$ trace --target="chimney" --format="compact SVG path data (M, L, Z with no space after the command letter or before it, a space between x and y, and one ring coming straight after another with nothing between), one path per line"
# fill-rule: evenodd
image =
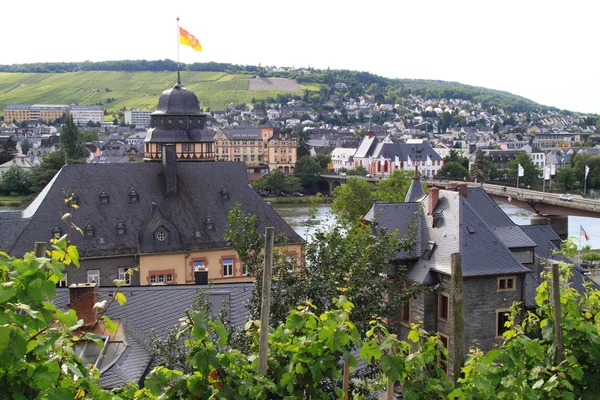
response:
M457 185L457 189L459 193L462 197L467 198L467 184L465 183L461 183Z
M79 284L72 284L69 286L70 300L70 306L76 313L79 319L83 319L85 325L87 326L95 323L97 319L97 311L94 307L98 300L97 283L81 283Z
M437 204L439 199L439 188L433 187L429 189L428 194L428 215L432 215Z
M174 145L163 145L162 161L163 167L163 174L165 182L165 190L167 196L177 194L177 168L176 153L176 149Z

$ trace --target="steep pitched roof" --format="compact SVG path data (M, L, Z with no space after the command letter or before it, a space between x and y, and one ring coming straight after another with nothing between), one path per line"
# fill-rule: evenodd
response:
M89 224L94 232L91 236L72 235L72 241L78 248L82 258L163 252L154 247L140 249L140 236L154 206L176 230L180 237L180 251L204 250L230 247L223 238L229 210L237 203L241 203L244 212L258 215L257 229L263 231L266 226L274 226L277 233L287 236L291 244L304 242L290 226L255 193L249 185L244 163L192 163L178 162L177 167L177 195L166 196L163 169L161 163L119 164L91 164L69 165L63 167L46 187L22 214L29 221L6 249L11 254L20 255L30 250L36 241L46 241L51 238L54 225L66 229L60 215L69 211L64 201L66 192L76 192L79 208L74 214L74 223L83 228ZM125 226L124 234L117 234L116 226L119 222ZM102 192L108 194L108 201L103 203L99 200ZM227 200L222 197L221 190L225 187L230 196ZM132 190L138 195L132 200ZM207 223L210 218L213 228Z
M528 273L529 269L522 265L480 214L458 192L443 190L439 192L439 199L432 215L427 214L421 209L421 204L427 204L426 197L417 203L385 204L373 206L373 215L378 215L377 224L389 231L398 228L406 230L409 222L414 219L415 211L418 216L417 244L409 257L400 253L397 260L407 262L408 268L406 278L421 284L432 283L432 271L450 274L450 257L452 253L462 253L463 277L476 276ZM433 248L429 253L428 248Z
M364 219L369 222L374 223L379 227L389 231L398 230L398 238L402 239L408 234L415 235L419 235L420 231L421 217L420 219L421 209L420 203L375 203L369 212L365 215ZM409 252L401 251L393 258L396 260L413 260L420 257L420 242ZM411 227L415 230L411 233Z
M180 285L122 287L121 292L125 294L127 301L123 306L113 302L106 311L106 315L113 320L119 320L124 324L125 332L124 343L114 347L110 359L100 365L102 386L108 388L125 386L129 381L139 382L149 366L151 358L146 348L148 336L153 329L160 338L171 328L179 324L179 319L185 316L187 310L191 309L200 289L207 294L213 312L216 316L224 305L229 324L241 327L247 322L249 315L246 305L252 294L252 283L237 283L214 286ZM63 309L69 308L69 288L57 289L57 297L53 300L56 306ZM99 288L99 300L112 296L116 288Z
M422 184L420 180L417 175L417 177L413 178L410 186L405 197L405 202L415 202L424 197L425 195Z
M491 197L481 188L469 188L467 191L467 200L472 207L482 216L484 216L485 220L495 233L506 246L510 248L524 248L536 246L536 243L522 231L520 227L514 223Z

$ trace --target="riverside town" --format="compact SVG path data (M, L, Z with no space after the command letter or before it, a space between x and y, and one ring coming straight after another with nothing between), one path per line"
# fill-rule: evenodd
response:
M0 65L0 239L0 399L597 399L600 391L600 116L560 109L505 92L444 81L386 78L372 73L347 70L203 62L188 64L166 59ZM206 52L204 39L180 27L176 19L181 52Z

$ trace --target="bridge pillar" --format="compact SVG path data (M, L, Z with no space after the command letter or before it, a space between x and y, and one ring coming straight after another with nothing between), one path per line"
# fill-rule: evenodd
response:
M531 225L550 225L562 240L566 240L568 236L568 216L554 215L547 215L543 216L537 215L531 216Z

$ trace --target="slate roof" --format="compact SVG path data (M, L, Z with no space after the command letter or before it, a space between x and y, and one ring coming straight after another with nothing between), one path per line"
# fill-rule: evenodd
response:
M223 238L229 210L237 203L242 204L243 212L258 215L257 229L263 232L266 226L275 226L276 233L286 235L291 243L303 243L302 239L261 197L249 186L245 164L241 162L224 163L177 163L177 195L166 196L162 163L92 164L68 165L62 168L48 185L21 215L29 221L18 233L5 249L13 255L21 255L30 250L35 242L50 240L54 225L66 229L60 215L69 211L64 201L65 191L76 192L79 208L74 214L74 222L83 229L89 224L94 230L94 236L72 235L72 241L78 248L82 258L140 254L140 242L144 233L141 228L148 225L154 203L161 214L177 231L171 233L179 238L180 248L158 249L151 250L146 253L176 252L225 248L230 247ZM125 225L125 234L117 235L116 226L119 222ZM108 196L108 204L101 203L100 194L103 190ZM229 193L229 199L223 199L220 192L224 186ZM138 195L139 201L132 201L129 194L133 189ZM207 219L211 219L215 227L211 230L207 227Z
M419 200L425 196L425 194L422 185L421 180L417 178L416 180L414 177L405 197L405 202L415 202Z
M416 150L422 150L419 160L423 161L427 160L428 155L432 161L438 160L442 160L442 158L427 141L419 144L405 143L382 143L381 148L374 152L373 157L375 158L383 156L384 158L394 160L396 155L401 161L407 161L409 155L413 163L416 159L417 155Z
M223 128L222 131L226 136L230 140L253 140L262 141L261 129L257 127L244 127L242 128Z
M389 231L398 230L397 238L401 239L405 237L409 231L410 227L414 224L415 234L419 235L421 220L420 216L421 204L412 202L414 203L375 203L369 212L363 217L367 221L376 223L378 227L383 228ZM413 248L411 252L400 251L394 258L396 260L413 260L419 258L421 254L421 248L420 243Z
M495 233L506 246L510 248L524 248L536 246L536 243L522 231L520 227L514 223L491 197L481 188L467 188L467 200L472 207L481 215L485 217L485 221L491 226Z
M113 320L119 320L124 324L126 346L120 345L111 359L101 366L101 385L108 388L125 386L130 381L139 382L150 365L151 358L145 346L149 333L153 330L160 336L164 335L170 328L179 324L179 319L185 316L185 312L191 308L199 289L206 291L214 313L217 314L223 305L227 305L229 323L242 328L250 317L246 305L252 293L252 283L237 283L214 286L178 285L122 287L121 291L127 297L127 302L122 306L113 302L105 314ZM54 302L58 308L69 309L69 288L59 288ZM99 301L111 296L116 288L99 288Z
M434 215L430 215L421 207L428 204L427 197L416 203L386 204L373 206L373 215L378 215L377 224L389 231L397 228L406 229L416 212L421 217L418 221L417 244L410 255L419 258L414 261L400 254L397 260L406 262L408 269L406 278L420 284L433 283L433 271L450 275L450 257L452 253L462 253L463 276L468 277L492 275L525 274L530 270L522 265L485 220L458 191L440 190L437 204L434 210L436 220L434 228ZM430 242L436 243L429 260L423 256Z

